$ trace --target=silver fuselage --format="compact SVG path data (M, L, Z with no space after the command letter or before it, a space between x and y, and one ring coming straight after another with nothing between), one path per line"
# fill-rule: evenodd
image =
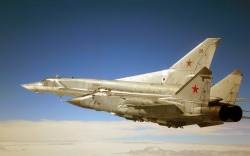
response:
M24 87L35 92L44 93L52 93L61 96L75 96L77 97L67 101L70 103L80 107L102 111L106 111L118 116L124 117L128 119L141 121L142 117L144 121L148 121L160 123L163 118L162 124L163 122L164 124L166 119L175 119L179 118L179 121L183 119L187 120L187 117L181 115L185 112L185 109L190 109L185 107L182 100L173 99L171 98L177 90L181 87L180 85L160 84L148 83L113 80L83 79L69 78L48 78L42 81L34 83L27 84L21 85ZM159 108L156 107L152 108L149 107L145 108L139 108L127 107L127 105L134 104L138 102L139 103L156 105L159 104ZM160 106L161 102L154 103L154 98L164 99L164 106ZM169 101L169 104L174 104L179 107L165 106ZM192 119L189 124L193 124L194 120ZM196 117L197 121L202 119ZM92 94L96 92L97 96ZM123 100L125 96L126 100ZM123 98L119 97L122 96Z

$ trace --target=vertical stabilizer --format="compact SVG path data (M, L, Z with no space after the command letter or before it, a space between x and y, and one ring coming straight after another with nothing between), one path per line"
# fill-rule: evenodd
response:
M206 103L202 103L207 105L209 100L210 94L211 81L212 77L212 73L208 68L204 67L191 79L184 85L175 93L175 97L178 99L184 99L187 101L195 101L193 102L200 101L204 102Z
M197 73L200 70L204 67L210 68L210 65L215 51L218 44L220 40L220 38L208 38L205 40L192 50L186 55L171 67L170 69L177 70L191 70Z
M209 95L213 98L224 99L220 101L221 103L230 104L234 105L235 104L238 93L241 83L243 76L243 74L238 70L234 70L234 71L219 82L212 87L211 90L211 95Z
M182 101L183 109L183 115L186 116L201 115L203 112L203 108L207 108L208 106L210 94L211 81L212 77L212 73L208 68L204 67L192 78L176 92L173 98L177 100L178 101Z
M119 80L150 83L175 84L181 86L185 84L191 78L204 67L209 68L217 46L220 40L220 38L208 38L205 40L187 54L168 69L151 73L144 74L118 79Z
M165 82L163 83L170 84L177 84L181 85L186 83L189 79L204 67L209 68L210 68L211 62L215 52L217 46L220 40L220 38L208 38L205 40L186 55L171 67L169 72L168 72L166 76L167 78Z

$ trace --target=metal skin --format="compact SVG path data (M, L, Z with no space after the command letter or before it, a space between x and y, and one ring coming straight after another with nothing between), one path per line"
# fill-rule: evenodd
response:
M211 73L205 66L200 72L178 90L174 85L165 85L149 83L133 82L114 80L106 80L63 78L48 78L41 82L21 85L25 88L35 92L50 93L56 94L60 96L67 95L78 96L78 97L68 100L68 102L80 107L110 112L115 115L127 118L128 119L138 121L147 121L154 122L171 127L180 127L187 125L194 124L198 122L202 122L202 111L208 106L209 92L211 80ZM197 87L195 91L192 87ZM198 89L202 89L202 91L198 91ZM185 90L189 90L187 94Z
M216 38L208 38L176 63L170 69L116 80L81 79L71 78L47 78L40 82L25 84L21 86L34 92L55 94L61 96L76 96L66 101L72 104L84 108L109 112L114 115L135 121L143 122L143 121L156 123L164 126L176 128L196 124L202 127L217 125L227 122L236 122L240 120L242 116L242 111L239 106L235 106L230 103L226 103L222 100L228 94L233 95L229 100L235 102L241 81L243 75L238 71L233 73L224 79L217 86L215 85L211 96L210 91L211 85L212 73L209 69L214 52L220 39ZM226 85L233 86L237 84L233 91L230 87L226 87L224 95L216 93L224 89L220 87ZM223 83L228 81L228 84Z
M145 74L128 77L119 79L118 80L130 81L135 82L156 83L168 84L183 85L193 76L197 73L204 67L210 68L211 62L215 52L216 48L220 41L220 38L208 38L205 40L187 54L168 69L160 71Z

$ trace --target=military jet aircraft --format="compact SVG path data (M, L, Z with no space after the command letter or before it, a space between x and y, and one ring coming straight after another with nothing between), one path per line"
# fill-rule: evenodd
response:
M242 109L235 105L243 74L238 70L233 71L232 73L215 85L211 87L212 73L209 69L216 47L219 42L220 38L208 38L191 51L171 67L168 69L156 72L113 80L84 79L55 77L46 79L40 82L21 85L27 89L36 92L55 94L61 96L73 96L75 97L66 101L79 107L109 112L114 115L135 121L144 122L152 122L164 126L175 128L181 128L184 126L197 124L201 127L219 125L225 122L237 122L241 120L242 116Z

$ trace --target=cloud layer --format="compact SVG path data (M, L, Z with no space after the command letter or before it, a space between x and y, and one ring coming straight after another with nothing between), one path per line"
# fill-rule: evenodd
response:
M231 124L222 126L203 128L202 129L196 126L185 127L184 129L170 129L149 123L135 123L130 121L110 122L59 121L58 121L42 120L44 121L12 121L0 122L0 155L12 156L29 155L39 155L41 156L50 155L114 155L189 155L193 152L192 156L199 155L250 155L250 144L247 143L250 135L248 130L250 127L243 124L236 124L237 128L234 128L235 124Z
M224 151L208 150L198 150L200 149L192 150L182 150L178 151L172 150L166 150L156 147L148 147L142 150L131 151L127 153L123 153L125 154L135 156L180 156L184 155L191 156L219 156L217 155L224 156L237 156L250 155L250 151L231 150Z

